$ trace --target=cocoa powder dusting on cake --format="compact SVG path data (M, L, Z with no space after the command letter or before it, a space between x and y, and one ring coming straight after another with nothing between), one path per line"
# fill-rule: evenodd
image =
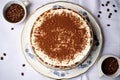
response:
M44 21L42 21L44 22L40 25L41 26L36 28L36 31L34 36L36 36L35 39L35 41L39 47L41 51L42 51L51 58L54 59L56 59L61 62L61 61L74 59L75 58L75 54L82 51L85 47L85 46L87 43L87 32L86 28L81 28L80 26L84 23L81 23L79 18L65 12L61 13L63 14L55 14L50 17L51 16L44 15L46 16Z

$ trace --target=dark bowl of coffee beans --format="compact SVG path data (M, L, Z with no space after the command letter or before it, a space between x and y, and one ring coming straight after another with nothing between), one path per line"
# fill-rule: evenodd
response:
M106 76L109 77L114 77L112 78L119 76L120 74L120 59L118 57L111 55L106 55L102 57L101 58L98 63L98 66L101 72L100 71L101 74Z
M9 2L4 6L3 11L3 16L6 21L10 23L21 23L26 17L26 8L24 4L22 2L18 1L11 1Z

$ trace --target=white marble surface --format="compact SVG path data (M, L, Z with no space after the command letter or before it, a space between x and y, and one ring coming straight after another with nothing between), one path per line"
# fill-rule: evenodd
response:
M22 29L24 25L25 21L23 23L14 25L15 24L10 24L5 21L3 17L2 12L3 6L10 0L1 0L0 3L0 59L1 57L5 58L2 60L0 60L0 80L53 80L51 79L46 77L36 72L26 61L21 50L20 43L20 37ZM116 55L116 56L120 57L120 18L120 0L65 0L67 1L79 4L92 13L96 19L100 24L103 30L104 38L104 44L103 51L101 54L101 56L108 54ZM70 80L81 80L81 76L83 76L83 77L82 80L88 80L88 79L84 77L87 73L88 78L89 76L89 80L116 80L120 80L120 76L114 79L106 77L99 78L98 76L97 61L93 67L92 67L84 74L75 78L69 79ZM45 4L52 1L58 1L56 0L28 0L30 1L30 5L27 8L28 12L28 16L36 9L44 4ZM102 7L101 4L106 4L106 1L110 1L110 4L107 6ZM108 15L111 11L112 12L112 16L109 20ZM103 12L100 14L100 18L97 17L98 13L99 15L99 10ZM113 13L116 8L117 12L118 13ZM113 7L112 6L114 3L116 6L115 8ZM21 76L21 73L24 72L24 76ZM110 12L107 12L108 7L110 10ZM4 53L8 54L5 56L2 54ZM22 67L22 64L25 64L25 67ZM108 28L107 24L111 24L110 25ZM11 30L11 28L14 28L14 30Z

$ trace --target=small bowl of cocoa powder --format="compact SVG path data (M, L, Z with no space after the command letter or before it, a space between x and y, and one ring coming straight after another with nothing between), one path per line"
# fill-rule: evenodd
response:
M99 73L100 77L104 75L105 76L114 78L120 75L120 59L118 57L111 55L106 55L102 57L101 58L98 63Z
M6 21L10 23L21 23L26 17L27 11L26 13L26 8L25 4L21 3L23 2L17 1L12 1L8 2L4 7L3 10L3 16Z

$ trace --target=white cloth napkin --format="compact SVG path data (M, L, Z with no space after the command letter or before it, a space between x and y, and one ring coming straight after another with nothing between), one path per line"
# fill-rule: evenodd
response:
M10 1L8 0L4 0L0 2L0 25L1 23L0 30L0 35L1 39L0 44L0 53L4 53L2 52L4 51L9 53L7 57L10 57L6 59L5 63L0 62L0 80L9 80L7 79L14 80L53 80L49 78L47 78L39 74L30 67L28 65L25 72L25 77L23 78L19 77L17 72L16 71L16 70L22 71L20 67L20 69L18 69L19 67L18 66L23 63L23 62L27 64L27 63L22 54L22 53L20 54L21 51L19 47L18 42L20 39L20 34L22 30L23 23L19 25L10 25L5 22L1 16L2 16L2 8L6 1ZM103 31L104 39L104 46L103 51L101 54L101 56L108 54L116 55L116 56L120 57L120 0L61 0L62 1L67 1L75 3L80 5L93 14L96 19L100 25ZM98 74L97 63L97 61L87 72L75 78L69 79L70 80L120 80L120 76L114 79L105 77L99 78ZM44 4L55 1L59 1L57 0L29 0L31 4L30 4L28 8L27 8L29 13L28 15L30 14L36 9ZM12 27L16 28L15 29L12 33L9 29ZM111 18L108 18L108 17L110 13L112 13ZM106 3L109 1L109 3L106 7ZM108 13L107 9L111 10ZM15 58L18 57L20 58L20 60ZM117 12L114 12L114 10L117 10ZM11 68L9 70L8 66ZM98 15L100 15L99 19L98 16ZM10 61L8 65L8 62L7 61ZM7 71L7 74L6 73L5 71ZM112 6L115 5L115 7ZM109 25L111 26L106 26ZM18 55L19 53L19 57ZM5 64L5 68L4 66ZM7 77L5 76L7 75Z

